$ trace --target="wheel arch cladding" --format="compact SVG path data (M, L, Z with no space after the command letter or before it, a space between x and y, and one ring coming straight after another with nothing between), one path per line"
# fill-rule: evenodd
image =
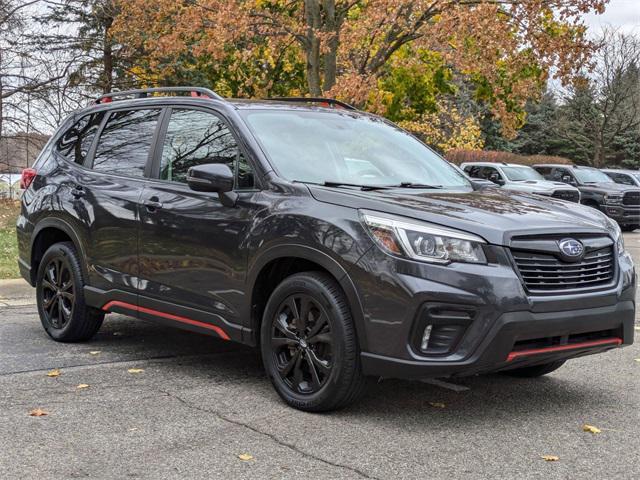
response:
M265 307L272 292L282 280L294 274L307 271L322 271L334 278L340 286L346 297L354 323L359 345L361 350L366 350L366 340L363 311L359 297L351 279L344 268L335 260L326 254L310 247L294 245L283 245L271 249L260 257L251 268L249 274L249 291L251 295L250 310L250 323L252 344L256 344Z
M81 260L80 264L84 274L86 275L86 267L84 253L77 235L69 225L61 219L53 218L41 220L36 227L32 236L30 266L31 264L31 284L34 285L39 263L47 249L54 244L67 241L72 243Z

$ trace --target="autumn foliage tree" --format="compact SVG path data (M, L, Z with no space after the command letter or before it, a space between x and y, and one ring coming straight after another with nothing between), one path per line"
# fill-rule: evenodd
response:
M525 102L540 92L552 70L562 81L570 78L589 58L592 46L585 36L585 28L579 19L583 13L603 11L608 0L217 0L155 0L152 9L146 0L118 0L121 13L112 26L118 41L144 58L142 77L155 80L180 76L190 69L197 71L204 65L223 68L232 73L232 79L219 75L224 92L237 95L263 95L287 88L292 92L314 96L331 95L381 113L394 111L401 117L414 112L415 119L437 113L443 102L441 97L455 90L454 74L473 84L476 99L486 104L506 135L511 135L523 123ZM425 103L423 95L411 88L389 90L396 69L404 69L406 82L431 86L432 100Z

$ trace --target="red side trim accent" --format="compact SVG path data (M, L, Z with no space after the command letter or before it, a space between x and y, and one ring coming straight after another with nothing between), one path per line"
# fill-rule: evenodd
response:
M519 357L526 356L549 353L564 351L611 345L620 345L624 342L619 338L611 338L605 339L557 346L525 350L510 352L506 361L511 361Z
M223 340L230 340L230 337L220 327L207 323L202 322L184 317L159 311L144 307L138 306L124 302L118 301L110 301L102 307L102 310L109 311L112 307L117 306L127 309L165 318L215 331Z

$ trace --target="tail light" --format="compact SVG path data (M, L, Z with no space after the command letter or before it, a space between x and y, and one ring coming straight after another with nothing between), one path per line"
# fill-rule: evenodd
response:
M27 168L22 170L21 178L20 183L20 188L24 190L26 190L30 185L36 176L37 174L36 170L32 168Z

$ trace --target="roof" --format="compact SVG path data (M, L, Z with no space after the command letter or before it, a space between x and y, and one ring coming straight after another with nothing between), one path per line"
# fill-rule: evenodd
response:
M529 165L517 164L513 163L495 162L462 162L462 164L466 165L479 166L483 166L516 167L526 167L531 168L531 166Z
M604 168L606 169L602 169L602 171L607 172L623 173L628 174L640 174L640 170L622 169L608 168Z

